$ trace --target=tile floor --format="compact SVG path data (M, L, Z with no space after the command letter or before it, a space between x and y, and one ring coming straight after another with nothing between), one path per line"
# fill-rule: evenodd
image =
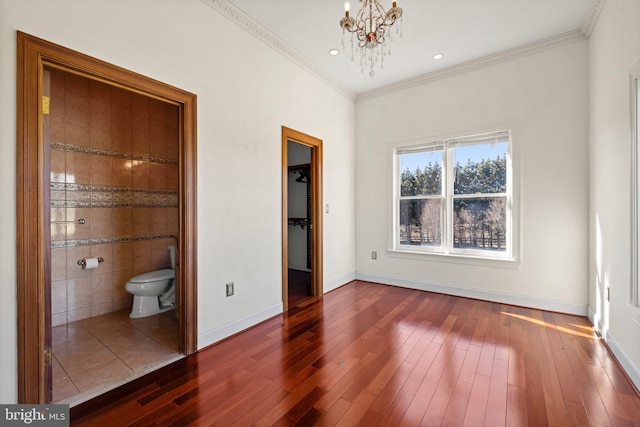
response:
M79 403L182 357L178 352L179 329L174 310L146 318L132 319L128 318L129 310L122 310L52 328L53 368L53 402L73 404Z

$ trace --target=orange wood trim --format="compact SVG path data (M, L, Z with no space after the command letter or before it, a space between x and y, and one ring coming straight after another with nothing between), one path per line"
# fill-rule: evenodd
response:
M288 170L287 160L288 156L287 144L289 140L311 147L312 189L312 209L315 222L313 226L313 244L312 249L313 253L312 268L312 292L314 296L321 296L323 292L323 246L322 242L323 230L323 205L322 174L323 165L322 140L295 130L282 126L282 249L283 300L284 310L288 309L288 219L288 186L287 182Z
M18 67L17 78L17 146L16 159L17 249L18 399L19 403L46 403L46 391L44 361L45 336L51 332L46 328L45 297L45 285L49 269L48 249L46 244L45 227L48 207L44 198L44 154L41 98L44 67L61 69L179 106L181 127L180 156L180 230L178 255L181 298L178 309L182 333L181 352L188 354L197 351L197 225L196 158L196 95L97 59L18 31L17 36Z

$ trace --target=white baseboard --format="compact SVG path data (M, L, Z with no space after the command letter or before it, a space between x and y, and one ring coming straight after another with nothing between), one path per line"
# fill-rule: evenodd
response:
M632 381L636 388L640 390L640 370L631 360L620 346L615 338L610 331L607 331L605 340L609 348L616 358L631 381Z
M283 304L280 302L235 320L226 323L218 327L202 333L198 335L198 349L201 349L253 326L283 312Z
M360 272L356 272L356 279L361 280L414 289L434 292L457 296L502 303L539 309L583 316L587 316L587 306L583 305L558 301L512 294L479 289L440 284L369 274Z
M597 318L596 314L590 306L587 309L587 316L591 323L594 327L597 332L599 333L603 330L603 326L601 320L602 319Z
M356 272L351 272L344 275L334 279L325 282L323 288L323 292L326 293L336 289L356 279Z

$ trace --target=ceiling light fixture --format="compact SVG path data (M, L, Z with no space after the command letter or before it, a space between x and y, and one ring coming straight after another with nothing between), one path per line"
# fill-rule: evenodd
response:
M339 54L339 50L334 48L333 48L328 51L328 52L331 56L335 56Z
M392 8L387 11L381 6L378 0L359 0L360 8L354 19L350 15L350 5L348 0L345 4L345 16L339 21L343 31L342 47L345 48L344 41L345 31L351 32L352 62L354 58L354 50L360 52L360 64L363 74L365 65L370 67L369 76L374 77L374 67L378 62L383 69L384 57L391 54L390 45L392 38L391 28L399 19L402 23L403 9L397 6L397 2L393 1ZM402 37L401 23L396 29L396 33ZM357 38L357 47L353 38Z
M433 59L435 60L439 60L443 58L444 55L442 53L438 53L434 55L433 54Z

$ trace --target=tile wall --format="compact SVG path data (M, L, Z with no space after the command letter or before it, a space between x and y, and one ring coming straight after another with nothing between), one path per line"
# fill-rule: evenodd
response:
M52 324L56 326L130 307L133 299L125 290L125 284L133 276L149 271L171 267L167 246L174 244L178 229L178 177L179 113L177 107L145 96L69 73L47 69L45 77L45 95L50 95L50 113L45 120L45 144L49 150L51 226ZM76 262L90 257L101 257L105 260L95 270L84 270ZM75 223L80 217L86 220L85 224Z

